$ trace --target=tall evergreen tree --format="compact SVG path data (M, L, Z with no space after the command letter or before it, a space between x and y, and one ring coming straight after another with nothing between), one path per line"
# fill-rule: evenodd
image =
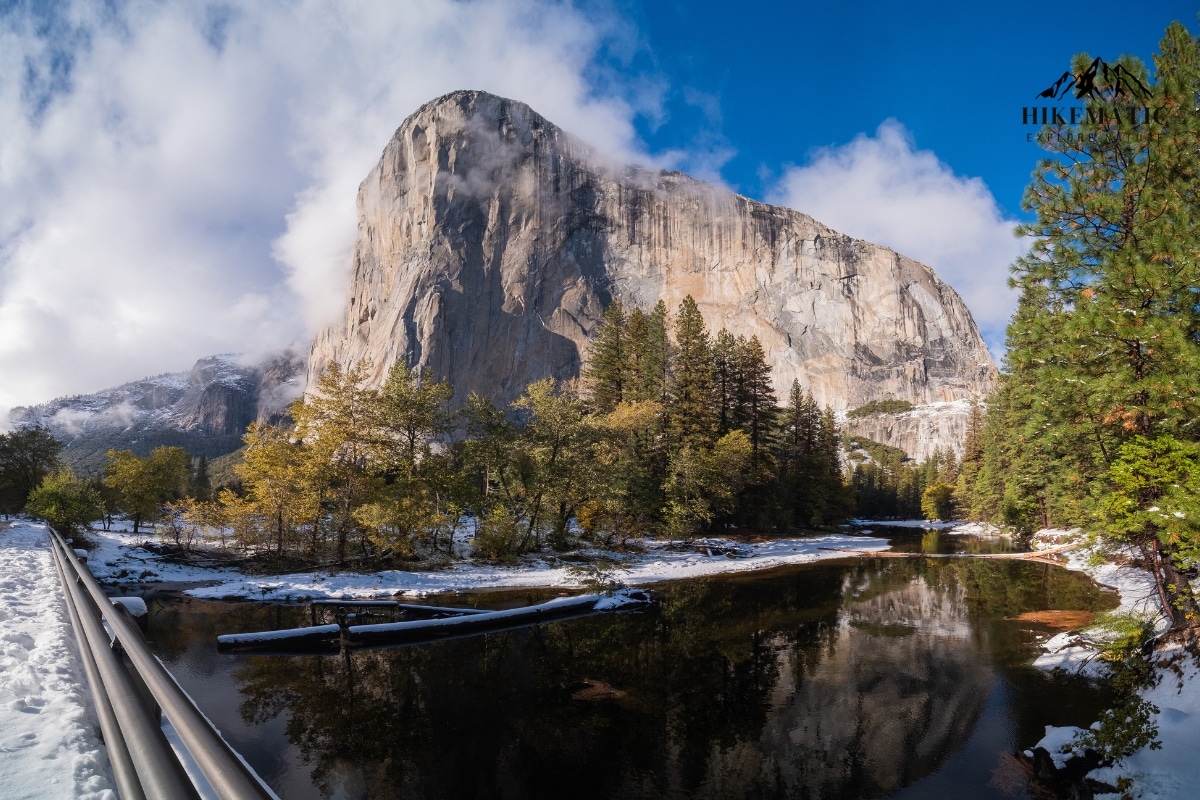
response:
M737 351L739 384L738 399L738 425L749 436L751 447L751 469L756 471L769 460L772 431L777 401L771 379L771 366L767 364L764 350L756 336L752 336L749 340L739 337Z
M638 310L631 315L629 324L630 336L630 347L633 352L635 391L632 399L666 403L670 387L670 370L674 353L668 334L668 317L665 303L660 299L650 314L644 315Z
M209 475L208 460L206 455L202 454L198 460L192 475L189 490L191 497L201 500L207 500L211 499L212 489L211 480Z
M679 445L711 446L714 441L717 428L713 366L712 343L702 315L690 294L681 302L674 325L676 351L672 371L671 395L669 407L672 434Z
M717 432L722 435L741 426L742 383L740 351L738 340L726 329L722 328L718 333L713 344L713 378L715 398L718 409Z
M1161 43L1150 98L1129 98L1127 75L1149 84L1145 67L1129 57L1096 78L1096 94L1085 98L1088 113L1076 131L1048 127L1039 134L1051 157L1040 164L1026 195L1026 205L1037 217L1020 231L1034 240L1029 253L1014 267L1014 282L1022 294L1010 332L1004 408L1012 424L994 450L1007 455L1014 481L1028 484L1018 497L1006 490L1005 506L1015 514L1033 502L1047 522L1090 517L1104 526L1112 539L1139 547L1166 595L1176 628L1194 624L1200 610L1181 571L1195 567L1191 534L1166 528L1135 512L1155 507L1169 492L1148 479L1131 477L1134 464L1145 464L1147 452L1188 459L1189 445L1200 437L1194 421L1200 417L1200 319L1195 288L1200 284L1200 198L1196 193L1200 172L1196 143L1200 140L1200 48L1183 26L1173 23ZM1108 500L1116 494L1134 505L1119 513ZM1136 122L1146 107L1153 111L1152 119ZM1179 479L1191 480L1192 470L1179 468ZM1075 66L1080 70L1091 59L1081 54Z
M625 400L632 399L633 377L628 329L629 321L620 300L613 300L605 310L602 321L598 328L595 339L588 352L585 376L591 391L591 402L594 408L601 413L608 413Z

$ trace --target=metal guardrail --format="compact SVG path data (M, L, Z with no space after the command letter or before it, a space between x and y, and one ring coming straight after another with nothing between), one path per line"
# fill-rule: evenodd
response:
M159 708L165 714L206 783L205 793L226 800L280 800L219 734L147 646L135 621L122 607L114 605L58 532L49 528L52 553L65 593L69 612L120 797L124 800L171 798L197 798L201 796L164 733L158 719ZM102 619L113 633L114 639L105 630Z

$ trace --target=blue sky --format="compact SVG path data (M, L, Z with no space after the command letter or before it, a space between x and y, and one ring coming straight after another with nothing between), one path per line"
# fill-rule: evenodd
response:
M1046 103L1033 98L1067 69L1072 55L1083 51L1110 61L1127 52L1149 62L1169 22L1179 20L1195 33L1200 6L1182 2L1093 2L1074 4L1019 1L1002 3L930 2L743 2L734 14L728 2L666 0L651 3L625 1L618 5L637 28L648 46L637 62L666 75L665 121L638 119L638 131L653 151L702 148L712 142L723 142L733 153L719 172L733 189L753 197L765 197L787 163L803 163L814 148L840 146L894 118L911 133L918 148L932 151L958 175L982 177L1006 215L1019 216L1021 196L1040 151L1025 139L1020 120L1021 106Z
M483 89L526 102L553 122L619 159L690 172L760 200L792 206L843 232L891 247L928 264L965 299L994 354L1002 355L1004 329L1016 299L1006 286L1007 268L1023 247L1011 235L1022 191L1040 153L1020 124L1020 110L1064 71L1079 50L1111 60L1124 52L1148 58L1172 19L1197 31L1196 8L1173 2L1058 4L711 2L704 0L361 0L265 0L251 4L211 0L0 0L0 424L9 408L189 367L195 359L222 351L261 354L289 345L306 350L314 332L337 317L344 303L356 225L354 194L397 126L423 102L458 88Z

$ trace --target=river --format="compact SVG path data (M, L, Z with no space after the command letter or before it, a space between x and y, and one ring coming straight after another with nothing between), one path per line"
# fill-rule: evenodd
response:
M1014 617L1047 609L1091 611L1114 606L1115 600L1081 575L1043 564L998 559L865 558L657 586L658 607L638 613L602 615L440 643L320 656L254 656L217 654L217 634L308 624L304 607L154 598L148 632L152 647L226 737L284 798L868 798L1025 797L1024 776L1010 754L1039 740L1045 725L1090 724L1106 700L1102 691L1080 681L1051 678L1027 666L1049 627ZM898 549L928 552L995 549L996 541L898 531ZM430 602L499 607L546 599L551 593L522 591L432 598Z

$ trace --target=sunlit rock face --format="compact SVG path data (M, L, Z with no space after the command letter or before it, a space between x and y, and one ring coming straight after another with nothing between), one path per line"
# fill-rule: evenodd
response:
M520 102L463 90L422 105L399 129L358 191L358 233L344 318L316 336L309 364L309 385L330 360L347 367L368 358L376 381L400 358L453 382L457 406L473 391L503 404L515 399L529 382L550 376L564 380L578 376L590 338L612 298L648 310L661 298L672 313L687 294L696 299L710 329L760 338L781 398L796 379L822 404L846 410L876 399L897 398L919 404L981 398L991 389L997 373L968 311L958 295L927 267L888 249L838 233L799 212L760 203L680 174L612 164Z
M863 437L902 449L914 460L921 461L933 455L937 449L949 447L960 459L971 415L971 402L964 400L954 402L925 404L902 413L881 413L855 418L843 417L838 420L841 429L852 436Z

